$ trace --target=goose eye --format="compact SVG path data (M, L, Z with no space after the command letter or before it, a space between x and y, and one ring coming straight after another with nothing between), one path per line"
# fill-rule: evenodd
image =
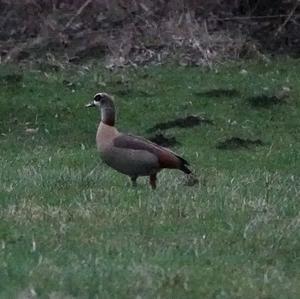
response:
M99 102L100 102L102 97L100 96L102 95L96 95L94 99L94 101Z

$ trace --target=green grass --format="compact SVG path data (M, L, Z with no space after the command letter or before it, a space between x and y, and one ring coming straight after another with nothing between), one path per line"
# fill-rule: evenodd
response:
M300 60L281 59L270 63L254 62L225 65L214 70L168 66L110 72L100 67L78 68L59 73L0 66L0 74L0 185L0 298L36 298L67 298L245 298L284 299L300 297L300 162ZM83 107L97 91L106 91L115 95L118 114L117 126L120 130L148 136L147 130L158 122L192 114L201 115L213 120L214 125L204 125L191 128L173 128L166 131L166 135L175 137L181 144L173 149L185 156L200 179L202 184L191 187L184 186L184 176L178 171L164 171L159 174L158 189L152 192L145 178L140 178L136 190L131 187L127 178L104 165L95 150L95 135L99 116L97 110L88 110ZM246 99L251 96L276 93L283 85L291 88L290 96L286 103L268 108L253 108ZM264 146L235 150L217 150L215 144L233 136L263 140ZM200 96L199 93L213 89L236 89L241 95L217 97ZM21 74L22 78L14 78L13 74ZM34 134L27 129L39 129Z

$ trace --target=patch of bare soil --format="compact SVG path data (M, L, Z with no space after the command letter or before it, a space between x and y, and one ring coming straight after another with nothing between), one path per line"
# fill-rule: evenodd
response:
M154 126L148 129L148 132L154 132L158 130L165 130L171 128L178 127L185 128L197 126L202 125L212 125L213 121L209 119L203 117L191 115L188 116L184 118L178 118L174 120L165 122L158 123Z
M238 137L232 137L230 138L218 143L216 146L217 149L226 150L227 150L248 149L252 147L261 146L265 145L264 144L260 139L250 140L252 139L245 139Z
M225 97L238 97L241 95L240 92L235 89L211 89L211 90L195 92L194 94L197 96L210 97L218 98Z
M260 95L252 97L249 97L247 100L253 108L269 108L275 105L287 103L287 99L289 96L290 89L287 87L283 87L283 88L273 95Z
M127 86L122 86L124 87L116 88L114 90L114 94L121 96L130 96L128 95L134 96L132 95L137 96L145 98L153 97L156 95L153 93L149 92L145 90L137 90L131 87Z

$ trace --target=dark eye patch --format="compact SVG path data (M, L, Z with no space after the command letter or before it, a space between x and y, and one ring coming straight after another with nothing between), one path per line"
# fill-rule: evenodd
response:
M98 94L98 96L97 94L94 98L94 101L98 102L99 101L100 101L102 97L100 97L102 96Z

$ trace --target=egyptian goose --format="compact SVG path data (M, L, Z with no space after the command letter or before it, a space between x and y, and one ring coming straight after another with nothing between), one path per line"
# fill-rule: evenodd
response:
M131 179L133 186L136 186L136 181L139 176L150 176L150 185L154 190L156 187L157 173L164 168L174 169L178 169L187 174L192 174L187 165L189 165L187 161L175 153L168 149L160 146L143 138L131 135L120 133L115 127L115 108L113 98L109 95L105 93L97 93L92 102L86 105L86 107L99 107L101 114L101 121L97 130L96 139L97 148L104 162L114 169L124 174L128 175Z

